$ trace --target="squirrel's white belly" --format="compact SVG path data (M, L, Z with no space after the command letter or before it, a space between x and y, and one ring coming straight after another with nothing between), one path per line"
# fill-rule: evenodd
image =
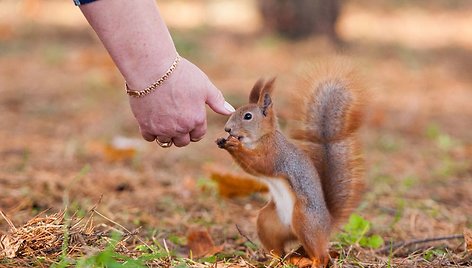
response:
M291 225L294 203L294 198L290 190L287 182L282 179L278 178L262 178L262 181L267 184L272 198L276 206L276 210L281 223L287 226Z

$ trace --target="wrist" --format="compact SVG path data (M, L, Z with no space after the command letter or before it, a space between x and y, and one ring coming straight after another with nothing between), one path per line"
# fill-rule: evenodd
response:
M175 49L168 49L168 52L162 53L156 53L155 55L142 57L138 57L131 61L124 64L126 66L121 66L121 71L128 87L132 90L137 91L142 90L148 87L166 75L169 69L176 61L178 54Z
M176 52L176 56L172 64L162 76L150 85L145 88L141 90L133 88L129 86L128 82L125 82L125 86L126 92L129 96L136 97L142 97L148 95L162 85L172 74L176 68L181 58L179 54L177 53Z

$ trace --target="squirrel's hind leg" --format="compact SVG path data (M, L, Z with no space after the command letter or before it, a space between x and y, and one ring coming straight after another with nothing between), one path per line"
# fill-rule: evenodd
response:
M309 208L302 202L297 201L294 208L292 222L292 227L293 231L303 247L305 251L313 262L312 267L326 267L329 260L328 247L330 228L329 216L319 215L316 211Z
M270 201L267 205L260 210L258 215L257 222L257 231L259 238L265 249L278 256L281 257L284 255L284 251L285 243L295 238L289 226L284 225L280 220L276 211L276 207L274 202Z

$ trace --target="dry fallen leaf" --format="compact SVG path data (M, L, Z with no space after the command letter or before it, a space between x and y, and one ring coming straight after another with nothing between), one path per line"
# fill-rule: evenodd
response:
M313 262L309 258L298 256L291 256L288 261L291 264L296 266L297 267L302 268L311 267Z
M229 198L242 196L246 196L256 192L267 192L268 190L267 186L262 183L258 182L255 178L248 175L231 173L212 166L210 167L206 167L210 174L210 178L217 183L220 196Z
M114 147L110 145L105 145L104 148L104 154L107 161L112 162L117 162L131 159L135 156L136 152L136 150L131 148L129 149L119 149Z
M213 255L219 252L223 249L223 246L215 246L213 241L210 235L207 230L199 229L191 229L187 236L187 245L191 252L191 256L195 258L199 258Z
M6 234L7 235L0 235L0 257L14 258L24 240L20 239L13 239L10 235ZM18 230L17 229L13 224L9 218L0 210L0 214L10 227L11 232L15 232Z
M19 250L24 241L23 239L16 240L11 238L7 235L2 235L4 236L0 236L0 257L3 256L8 258L12 258L16 257L17 253Z
M466 247L466 251L470 253L472 253L472 230L466 229L464 229L464 238Z
M136 155L138 150L140 150L142 146L142 141L137 139L118 136L114 137L112 141L104 146L104 155L106 160L110 162L116 162L129 160L133 159Z

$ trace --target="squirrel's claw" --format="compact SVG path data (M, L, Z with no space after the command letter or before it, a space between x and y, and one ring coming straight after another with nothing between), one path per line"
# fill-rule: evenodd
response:
M226 141L228 141L224 138L218 138L216 141L217 146L222 149L226 148L225 147Z

